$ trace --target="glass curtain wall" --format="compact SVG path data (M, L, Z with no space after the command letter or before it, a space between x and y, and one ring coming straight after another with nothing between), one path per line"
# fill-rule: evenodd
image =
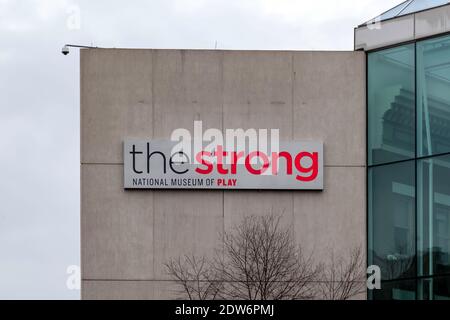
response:
M445 36L368 54L368 218L368 263L380 266L382 273L382 290L369 291L369 299L450 299L450 36Z

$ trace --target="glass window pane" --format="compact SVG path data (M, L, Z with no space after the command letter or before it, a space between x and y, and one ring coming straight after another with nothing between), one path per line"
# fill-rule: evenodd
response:
M398 14L404 10L406 6L408 6L411 2L413 0L407 0L394 7L373 19L367 22L366 23L366 24L370 24L372 22L382 21L396 17Z
M416 12L428 9L447 4L449 0L407 0L394 7L373 19L364 24L369 24L378 21L382 21L393 18L402 16Z
M418 236L418 272L419 276L446 274L450 274L450 156L442 156L429 159L419 160L417 166L417 174Z
M440 154L450 152L450 36L425 41L417 43L417 133L418 152L419 156L424 156Z
M389 280L416 276L415 263L415 189L415 161L408 161L399 163L369 168L369 233L368 237L369 243L368 253L369 257L369 265L377 265L381 268L382 280Z
M450 300L450 278L448 275L447 277L443 277L435 278L433 280L433 300Z
M422 279L418 280L418 287L417 296L419 300L450 300L450 277L438 277Z
M439 6L444 5L448 3L448 0L415 0L405 8L400 14L400 15L404 15L424 10Z
M415 74L414 70L415 62L414 45L407 45L368 54L368 164L372 165L386 163L398 160L412 159L415 155Z
M383 282L381 285L381 290L373 290L371 294L373 300L416 300L416 280L404 280L402 281Z

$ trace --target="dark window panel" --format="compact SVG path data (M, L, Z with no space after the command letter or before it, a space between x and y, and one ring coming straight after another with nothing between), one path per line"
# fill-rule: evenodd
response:
M413 160L399 163L369 168L369 213L368 218L369 236L368 234L369 244L368 252L370 265L378 265L381 269L383 280L389 280L416 277L415 261L416 240L415 225L415 164Z
M400 160L411 159L415 157L415 70L414 45L408 45L369 54L368 59L368 165L382 164Z

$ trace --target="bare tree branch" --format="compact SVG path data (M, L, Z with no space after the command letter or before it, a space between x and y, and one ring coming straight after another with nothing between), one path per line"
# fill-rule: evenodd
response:
M316 278L318 271L314 265L311 257L305 257L301 248L297 247L292 230L280 225L281 217L270 216L259 217L252 216L245 218L237 228L225 233L224 238L224 249L223 256L216 257L213 265L216 275L219 275L223 285L219 293L220 299L269 300L306 299L313 297L310 284Z
M166 269L171 276L179 285L181 295L185 298L193 300L212 300L216 299L233 300L289 300L312 299L319 293L324 299L337 300L346 300L363 291L365 284L364 261L361 249L356 249L350 252L349 259L337 258L331 253L329 263L315 264L312 253L306 256L301 247L297 245L292 229L281 224L281 216L268 215L268 216L251 216L243 219L241 223L221 235L223 246L216 250L214 257L210 260L193 256L186 256L182 259L170 260L166 265Z
M205 257L200 258L193 256L186 256L182 259L180 258L171 260L165 264L168 273L181 287L179 294L190 300L215 300L217 296L220 286L221 286L220 281L215 280L215 276L211 272L212 269L209 262Z
M347 260L341 257L336 258L334 252L331 252L329 262L321 265L321 280L318 284L318 290L321 297L326 300L347 300L365 291L366 285L366 275L364 271L364 258L361 248L356 248L351 251Z

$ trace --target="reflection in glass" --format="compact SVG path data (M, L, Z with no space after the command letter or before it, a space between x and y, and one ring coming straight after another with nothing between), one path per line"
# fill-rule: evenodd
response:
M397 281L383 282L380 290L373 290L370 294L373 300L416 300L416 280L403 280L401 281Z
M418 276L436 275L450 273L450 156L441 156L428 159L419 160L417 166L417 178L418 220Z
M369 292L368 298L379 299L405 299L434 300L450 298L450 35L368 54L368 241L368 265L379 265L382 273L382 290ZM412 1L408 10L414 10L431 1Z
M369 265L377 265L381 268L382 280L389 280L416 276L415 263L415 167L414 160L400 163L369 168L369 233L368 237L369 243Z
M417 133L418 155L424 156L440 154L450 152L450 36L425 41L417 43Z
M419 279L418 283L417 298L420 300L450 300L450 277L435 277L433 278Z
M385 163L394 161L415 158L415 108L414 45L408 45L369 54L368 59L368 155L368 164L372 165Z

